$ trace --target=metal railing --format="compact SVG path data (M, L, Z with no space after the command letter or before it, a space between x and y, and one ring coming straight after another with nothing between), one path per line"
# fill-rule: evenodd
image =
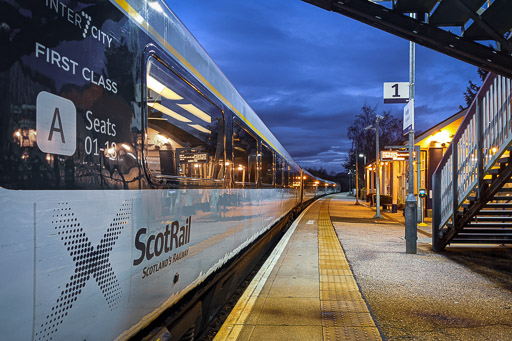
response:
M478 199L483 183L485 174L493 167L497 160L505 151L512 140L511 119L511 99L512 83L510 79L493 74L489 74L468 110L462 123L433 175L433 245L435 250L440 240L446 230L446 226L451 218L453 227L457 218L456 212L467 197L473 191Z

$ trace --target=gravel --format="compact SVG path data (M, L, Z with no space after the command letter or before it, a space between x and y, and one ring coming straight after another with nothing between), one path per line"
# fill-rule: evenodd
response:
M430 239L420 235L417 255L405 254L404 226L388 220L380 221L371 220L374 212L363 206L354 206L354 199L339 195L331 200L330 211L334 226L353 271L356 279L382 333L390 340L512 340L512 250L508 248L448 248L444 253L435 253L431 251Z

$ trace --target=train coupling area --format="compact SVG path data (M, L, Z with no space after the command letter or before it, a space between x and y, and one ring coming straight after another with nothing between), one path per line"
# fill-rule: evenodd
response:
M381 334L358 287L330 219L329 210L330 198L326 197L316 201L305 210L292 225L249 285L215 337L214 341L233 340L382 340Z

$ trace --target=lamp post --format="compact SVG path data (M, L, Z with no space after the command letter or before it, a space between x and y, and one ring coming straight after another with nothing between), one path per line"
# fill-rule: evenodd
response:
M359 195L359 180L358 182L359 176L359 159L360 157L364 157L364 165L366 165L366 156L362 154L359 154L357 148L356 149L356 203L354 204L358 205L360 204L358 199Z
M363 199L365 200L367 199L368 189L369 191L369 186L367 186L367 181L366 166L367 162L366 159L366 155L364 154L359 154L359 157L363 157L364 158L363 165L364 165L363 178L364 184L366 188L365 194Z
M349 195L353 194L352 193L352 170L350 170L348 171L349 179Z
M376 213L374 217L374 219L381 219L382 217L380 213L380 168L379 135L379 121L384 118L384 117L380 115L376 115L376 119L375 128L371 125L365 128L365 130L374 129L376 132Z

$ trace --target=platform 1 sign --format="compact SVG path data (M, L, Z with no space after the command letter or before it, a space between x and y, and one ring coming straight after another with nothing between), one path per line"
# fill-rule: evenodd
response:
M385 82L383 89L383 96L385 104L398 103L408 103L409 99L409 82Z

